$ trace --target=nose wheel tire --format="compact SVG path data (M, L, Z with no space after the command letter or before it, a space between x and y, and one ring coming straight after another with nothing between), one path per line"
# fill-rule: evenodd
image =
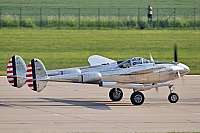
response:
M172 94L169 94L168 98L169 102L174 103L175 103L179 100L179 96L175 93L170 93Z
M145 98L143 94L144 93L138 92L134 92L134 94L133 92L130 98L130 99L132 103L132 104L136 105L140 105L143 104Z
M109 95L110 99L113 101L120 101L122 99L123 95L123 93L121 89L119 88L114 88L110 90Z

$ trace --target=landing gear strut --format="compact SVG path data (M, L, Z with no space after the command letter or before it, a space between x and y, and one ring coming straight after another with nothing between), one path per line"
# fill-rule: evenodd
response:
M174 103L175 103L179 100L179 96L175 93L173 93L173 90L175 90L171 88L175 85L169 85L170 93L168 97L169 102Z
M122 99L123 95L123 93L121 89L119 88L112 88L109 93L109 96L112 101L120 101Z

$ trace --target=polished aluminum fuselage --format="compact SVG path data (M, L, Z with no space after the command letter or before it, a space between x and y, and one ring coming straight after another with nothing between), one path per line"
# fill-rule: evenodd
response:
M113 71L104 72L100 72L102 73L102 80L105 81L114 81L124 83L143 83L141 84L156 83L165 82L170 80L174 80L178 78L178 73L176 69L175 71L172 67L176 66L176 64L160 64L151 63L147 64L137 65L131 68L126 68ZM189 72L186 69L181 71L179 69L181 76L182 76ZM159 68L157 70L153 70L149 68ZM139 73L136 72L139 71ZM148 70L149 69L149 72Z
M105 65L88 67L73 68L78 70L77 73L73 73L63 74L64 70L65 71L69 69L61 69L49 71L46 73L50 76L50 80L55 81L62 81L77 82L81 82L85 83L81 80L80 81L80 76L84 74L89 74L86 76L90 77L90 75L92 76L90 81L88 82L98 83L101 81L105 82L109 82L128 83L133 83L148 84L165 82L179 78L179 73L181 77L182 76L183 76L189 72L189 68L185 65L180 63L175 63L171 62L173 63L148 63L140 64L133 66L129 68L121 68L116 64ZM91 80L95 76L97 76L96 80Z

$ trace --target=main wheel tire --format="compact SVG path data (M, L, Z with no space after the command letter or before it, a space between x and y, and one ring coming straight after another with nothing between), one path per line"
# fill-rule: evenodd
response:
M114 88L110 90L109 95L110 99L113 101L120 101L122 99L123 95L123 93L121 89L119 88Z
M130 99L132 103L132 104L136 105L140 105L143 104L143 103L145 99L144 95L142 94L144 93L142 93L138 91L139 92L136 92L132 93L132 94L130 98Z
M175 93L170 93L172 94L169 94L168 98L169 102L174 103L175 103L179 100L179 96Z

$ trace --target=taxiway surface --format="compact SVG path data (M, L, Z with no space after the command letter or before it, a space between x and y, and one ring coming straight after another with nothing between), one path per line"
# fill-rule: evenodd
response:
M111 102L108 96L109 88L101 88L96 85L77 84L65 83L55 83L49 82L47 87L42 92L38 93L31 90L26 85L20 89L12 88L7 81L6 77L0 77L0 132L4 133L9 132L51 132L131 132L177 132L200 131L200 76L187 76L182 79L173 82L176 88L174 92L178 93L180 100L175 104L169 103L167 99L169 92L168 87L160 87L158 94L154 89L144 92L145 98L146 98L144 104L140 106L133 106L129 100L132 90L123 89L124 95L123 99L119 102Z

